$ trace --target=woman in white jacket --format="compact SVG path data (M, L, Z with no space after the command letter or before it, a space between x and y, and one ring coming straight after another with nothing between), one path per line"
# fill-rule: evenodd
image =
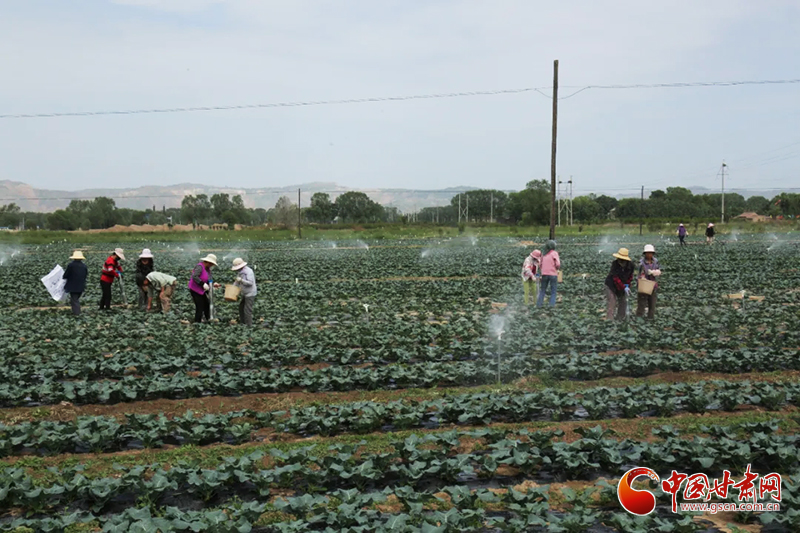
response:
M241 289L241 300L239 304L239 323L245 325L252 326L253 322L252 317L255 298L257 294L257 287L254 272L242 258L236 258L233 262L232 270L237 273L235 285Z

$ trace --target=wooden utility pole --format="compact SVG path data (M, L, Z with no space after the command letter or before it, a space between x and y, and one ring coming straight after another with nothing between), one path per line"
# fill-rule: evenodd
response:
M721 223L725 223L725 173L727 166L724 160L721 167L721 177L722 181L721 194Z
M556 160L557 138L557 112L558 90L558 71L559 61L554 59L554 71L552 103L552 134L551 157L551 202L550 225L550 240L555 239L556 209Z
M302 189L298 188L298 238L300 239L302 238L301 225L301 190Z
M643 229L644 211L644 186L642 186L641 189L640 213L640 237L643 233Z

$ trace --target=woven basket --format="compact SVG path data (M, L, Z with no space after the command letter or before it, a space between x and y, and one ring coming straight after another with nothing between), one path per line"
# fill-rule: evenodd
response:
M649 280L645 278L638 279L638 292L643 294L652 295L656 285L656 282Z
M236 286L228 283L225 287L224 300L233 302L237 301L240 294L240 288Z

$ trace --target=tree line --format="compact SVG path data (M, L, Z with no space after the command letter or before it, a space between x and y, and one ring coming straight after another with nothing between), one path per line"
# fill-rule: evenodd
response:
M492 222L528 226L548 226L550 219L550 183L545 180L534 180L527 183L523 190L509 193L492 189L473 190L454 195L447 205L423 208L415 213L400 213L398 209L381 205L362 192L352 191L339 194L333 201L328 193L313 193L309 206L298 212L298 206L287 196L280 197L272 209L246 208L242 196L222 193L209 196L204 194L184 196L180 208L156 208L141 210L117 207L113 198L99 197L92 200L72 200L66 208L50 213L24 212L14 203L0 206L0 227L18 228L25 220L25 227L56 230L103 229L116 225L215 224L258 226L266 224L296 226L299 216L304 224L421 223L443 224ZM616 198L605 195L586 195L573 198L573 222L581 224L593 224L616 220L625 222L659 220L686 221L715 220L721 215L722 194L694 194L684 187L670 187L663 190L654 190L645 198ZM725 194L725 215L726 221L747 211L775 218L794 218L800 216L800 194L782 193L771 199L760 196L745 198L738 193Z

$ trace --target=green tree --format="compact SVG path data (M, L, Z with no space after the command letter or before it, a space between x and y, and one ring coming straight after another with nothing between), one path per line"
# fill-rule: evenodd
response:
M384 212L383 207L370 199L366 194L362 192L351 191L340 195L335 202L336 212L341 221L348 222L364 223L371 222L378 222L382 220Z
M312 194L310 203L310 207L304 210L304 216L309 222L327 224L331 222L336 215L336 209L335 204L331 202L329 194L320 192Z
M473 221L488 221L492 215L496 218L503 218L508 204L508 196L505 192L498 190L484 189L465 192L454 196L451 200L450 205L457 210L460 202L463 209L468 201L469 211L469 218Z
M545 225L549 224L550 216L550 208L551 192L549 183L544 180L534 180L526 184L526 188L522 191L510 194L508 204L508 216L513 222L520 223L527 225Z
M297 205L292 203L288 197L283 196L278 199L274 208L268 211L268 220L272 223L287 226L296 225L298 220Z
M605 195L602 195L592 198L593 194L589 196L600 206L602 214L602 218L606 218L610 217L612 211L616 208L618 204L618 200L616 198Z
M573 217L574 221L582 223L592 223L604 219L605 215L601 206L596 200L591 198L588 196L579 196L573 199Z
M19 225L22 219L21 210L19 206L14 203L11 203L6 205L0 206L0 226L7 227L15 227Z
M57 210L49 215L47 218L47 227L52 230L61 230L70 231L80 229L80 219L77 213L68 209L63 210Z
M747 198L745 202L745 210L748 212L754 212L759 214L764 215L769 211L770 201L766 198L762 196L752 196Z

